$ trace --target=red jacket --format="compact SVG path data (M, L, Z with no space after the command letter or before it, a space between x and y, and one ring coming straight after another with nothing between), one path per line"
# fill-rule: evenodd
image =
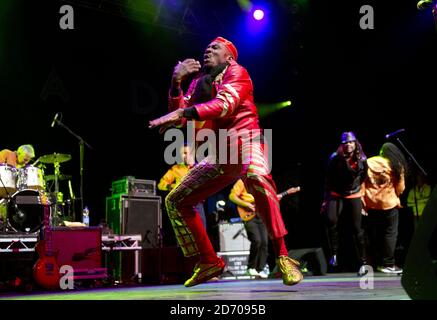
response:
M198 104L191 97L198 80L197 78L192 81L185 95L181 94L177 97L169 97L169 109L172 111L178 108L184 108L194 106L198 112L200 121L212 120L206 125L214 130L223 129L233 129L238 130L245 129L249 130L254 129L259 129L258 115L253 96L253 85L247 70L236 62L232 60L229 66L224 69L215 79L213 83L215 95L215 98L207 102Z

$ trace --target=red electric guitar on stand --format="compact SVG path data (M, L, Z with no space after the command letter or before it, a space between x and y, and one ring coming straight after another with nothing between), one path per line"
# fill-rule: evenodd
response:
M35 264L33 268L33 272L34 280L41 286L47 289L59 289L59 285L60 277L59 267L57 261L57 252L54 252L52 247L51 228L49 221L50 212L50 208L48 204L44 204L44 239L39 240L36 246L36 250L39 254L39 258Z
M251 211L239 206L237 206L237 210L242 220L245 222L252 220L256 215L256 213L255 211ZM299 187L294 187L290 188L283 192L278 194L279 200L282 200L283 197L288 195L296 193L300 191L300 187L298 186Z

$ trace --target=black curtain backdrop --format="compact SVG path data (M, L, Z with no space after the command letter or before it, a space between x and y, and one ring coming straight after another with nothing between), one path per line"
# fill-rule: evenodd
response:
M273 130L273 174L280 192L291 186L300 185L303 191L282 201L283 215L290 233L287 239L291 248L319 246L323 239L319 210L322 199L325 166L330 154L338 147L340 133L349 129L355 132L368 156L376 155L387 133L403 128L405 132L399 136L423 167L428 171L431 182L435 183L436 133L435 117L431 116L435 106L436 42L437 35L431 11L418 12L415 1L384 2L368 1L269 1L269 31L259 40L245 37L241 22L245 16L236 1L227 0L218 2L192 1L188 11L183 7L165 11L155 20L143 16L142 22L116 12L83 5L89 1L40 1L4 0L0 6L0 96L2 134L0 140L0 148L16 149L21 144L32 143L38 156L55 152L71 154L73 160L61 164L61 173L73 175L74 192L79 196L79 145L77 140L62 127L50 125L56 112L63 112L63 122L92 146L92 150L85 147L84 200L91 212L91 224L96 225L105 215L105 197L110 195L111 182L127 175L158 181L168 167L162 156L167 143L158 132L147 128L148 121L165 113L167 106L167 92L173 67L179 60L190 57L201 60L204 48L217 35L230 38L239 48L239 62L248 69L254 83L255 99L258 103L270 103L291 100L293 105L261 119L262 126ZM375 11L375 30L362 30L359 26L361 5L372 5ZM74 9L74 30L61 30L59 7L69 3ZM52 173L54 167L47 164L46 173Z

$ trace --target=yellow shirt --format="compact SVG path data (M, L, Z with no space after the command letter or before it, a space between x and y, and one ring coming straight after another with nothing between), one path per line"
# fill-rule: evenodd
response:
M252 194L248 193L242 180L240 178L234 185L230 193L230 200L235 199L234 196L240 199L245 202L248 202L252 204L256 202ZM239 205L238 203L235 204Z
M160 180L159 184L158 185L158 189L162 191L169 191L173 190L175 186L179 184L183 177L187 174L190 169L190 167L183 163L181 164L176 164L172 166Z
M395 186L393 179L389 160L380 156L375 156L367 160L368 168L368 175L362 186L363 202L367 209L386 210L392 209L396 207L401 207L399 195L405 190L405 185L404 174L402 174L399 182Z

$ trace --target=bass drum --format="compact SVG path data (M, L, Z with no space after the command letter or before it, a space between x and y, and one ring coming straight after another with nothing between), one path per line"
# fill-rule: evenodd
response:
M8 228L15 232L34 233L38 231L43 226L44 218L44 207L49 205L46 197L42 192L35 190L27 189L16 192L9 200L7 207L7 222Z

